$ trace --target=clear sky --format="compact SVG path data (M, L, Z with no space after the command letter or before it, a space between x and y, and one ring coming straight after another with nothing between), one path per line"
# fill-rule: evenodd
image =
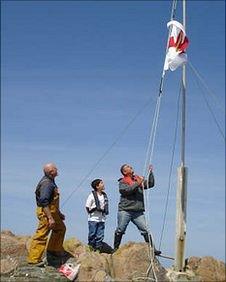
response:
M56 181L61 189L62 212L66 214L67 237L76 237L83 242L87 242L87 217L84 206L87 197L90 192L90 182L96 177L104 180L110 203L110 212L106 224L105 241L112 245L114 231L116 226L117 206L119 197L117 180L120 176L119 168L124 163L131 163L138 174L142 174L150 128L152 121L164 59L167 36L167 23L170 18L172 1L1 1L2 9L2 57L1 120L2 124L1 228L10 230L17 234L33 234L36 227L34 190L38 181L42 176L42 166L47 162L55 162L59 169L59 175ZM224 132L225 112L225 1L187 1L187 32L190 42L188 53L189 62L195 67L205 82L208 88L197 82L196 76L188 65L187 70L187 98L186 165L189 169L188 178L187 231L186 256L199 256L210 255L225 261L225 160L224 141L208 106L210 106L220 127ZM181 68L172 73L167 71L153 158L153 163L156 182L155 188L149 193L149 205L150 227L158 247L161 232L171 159L176 116L176 107L181 75ZM165 230L162 243L162 251L166 254L174 256L176 173L179 162L180 141L178 136L176 146L176 150ZM123 240L123 244L129 240L143 241L138 231L131 223ZM176 13L176 20L181 21L182 7L180 1ZM136 118L130 127L122 134L127 125L136 115ZM208 105L202 95L208 99ZM99 164L95 165L102 158Z

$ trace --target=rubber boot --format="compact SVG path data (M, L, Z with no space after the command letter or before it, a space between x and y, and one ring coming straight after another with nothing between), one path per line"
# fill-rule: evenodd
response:
M114 241L114 251L116 251L119 247L122 239L123 233L119 232L115 232Z
M157 257L158 256L161 254L161 251L157 250L153 244L152 238L150 233L150 235L147 233L144 234L142 234L145 240L145 242L150 243L150 244L154 249L154 253Z

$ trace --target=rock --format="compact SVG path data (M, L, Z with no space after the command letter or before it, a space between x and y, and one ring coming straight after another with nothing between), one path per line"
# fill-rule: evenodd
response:
M9 230L2 230L1 232L1 236L6 235L6 236L15 237L15 235Z
M9 255L7 258L1 259L1 275L9 275L18 267L19 263L19 261L17 259L13 258L12 259Z
M222 281L226 281L225 272L226 274L226 266L224 262L217 260L210 256L206 256L201 258L199 257L192 257L188 259L187 264L187 268L192 270L199 279L204 282L209 281L219 282Z
M78 259L80 256L81 255L86 252L86 247L82 242L75 238L70 238L72 239L65 240L63 245L65 250L73 255L74 257Z
M7 281L10 282L17 282L30 281L34 282L45 281L54 281L65 282L69 280L65 277L54 268L52 267L47 267L43 268L31 266L21 266L15 270L14 274L9 277Z
M26 243L29 238L28 236L23 236L18 237L13 234L12 232L8 231L2 231L1 234L1 258L5 258L8 256L14 257L18 257L23 256L27 254Z
M182 282L191 281L198 282L200 281L198 277L195 276L194 272L187 270L185 271L187 272L179 272L175 271L172 269L168 269L167 273L167 277L168 277L170 281L172 281L176 282L176 281L180 282L184 281Z
M108 282L113 281L111 277L104 271L102 270L100 270L96 272L94 276L92 281L97 282Z
M77 259L77 263L81 263L80 268L78 275L78 280L81 281L105 281L104 278L110 276L109 261L109 259L110 255L106 254L101 254L97 252L91 252L87 249L85 253L81 254L78 260ZM97 279L101 279L102 276L103 280L95 280Z
M155 275L159 281L195 281L206 282L212 281L216 282L225 281L225 263L217 260L211 257L206 257L200 258L196 257L192 257L187 260L187 268L185 273L177 273L171 269L167 271L161 265L156 257L152 259L152 263L150 263L149 248L146 243L136 243L130 242L122 246L114 254L103 253L91 251L88 247L75 238L64 241L64 247L71 257L66 262L75 265L81 264L76 281L84 282L109 282L130 281L135 282L140 281L154 281ZM56 268L48 266L43 268L33 266L29 266L26 262L27 250L26 246L29 245L29 240L30 236L15 236L11 231L3 231L1 234L1 250L2 254L1 261L1 281L6 282L14 282L57 281L61 282L69 280L58 272L57 268L60 263L55 263ZM56 259L51 257L52 261Z
M149 249L148 244L144 243L134 243L130 242L118 249L117 252L113 254L112 259L112 267L113 277L114 277L123 281L131 281L141 279L147 279L147 273L149 278L153 278L154 273L160 281L168 281L168 278L166 276L166 271L155 257L152 264L150 263L149 254Z
M77 252L80 247L83 248L84 248L84 246L82 242L75 238L71 238L66 240L65 240L63 244L63 245L65 249L66 250L71 253L73 253L71 254L75 253L76 250Z
M10 274L15 270L18 265L22 264L25 262L27 254L26 243L29 237L27 236L22 236L18 237L14 235L11 231L6 230L1 232L1 274L5 275Z

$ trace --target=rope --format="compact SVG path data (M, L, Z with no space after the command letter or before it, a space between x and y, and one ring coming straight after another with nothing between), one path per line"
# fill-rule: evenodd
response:
M148 280L153 281L157 281L155 279L148 277L145 275L143 276L139 276L134 278L133 276L133 281L140 281L141 279L146 282Z
M144 169L144 175L148 177L150 172L148 170L148 163L152 163L151 162L153 155L154 148L156 136L157 127L159 118L161 99L163 91L163 85L165 74L164 68L163 70L160 83L159 94L157 101L155 110L154 119L149 140ZM150 98L147 103L143 106L129 122L103 154L96 162L90 170L84 177L80 182L78 186L71 192L62 205L63 207L67 203L72 196L81 186L88 178L91 174L98 166L101 162L117 143L120 139L141 113L147 106L150 102ZM147 277L147 279L152 280L157 282L158 280L154 268L154 249L151 245L150 238L149 240L149 250L151 262L147 271L147 275L149 275L149 270L150 272L151 268L154 276L154 279ZM175 15L177 0L173 0L172 8L171 13L171 20L175 19ZM146 194L144 189L144 197L145 207L149 205ZM165 53L167 52L170 35L170 31L169 29L167 44ZM149 230L149 225L146 219L147 227L149 232L147 233L151 234Z
M181 93L182 88L180 86L179 96L178 94L177 103L177 109L175 126L173 142L172 154L171 159L169 172L168 183L167 195L166 198L164 212L163 221L162 225L160 238L159 245L159 250L161 249L161 245L164 231L166 222L166 216L168 209L169 196L171 187L171 182L172 172L174 160L176 144L176 140L177 136L179 122L179 115L180 103L179 105Z
M215 115L206 97L205 93L201 88L198 83L197 84L200 88L202 96L203 97L209 111L212 116L215 123L219 131L219 132L225 142L225 136L223 131L220 126L220 124L219 124ZM196 74L196 73L192 67L191 68L195 74ZM200 77L198 76L197 76L198 78Z
M175 18L176 12L177 0L173 0L171 11L170 21L174 20ZM165 58L168 50L169 43L170 37L170 35L172 30L172 26L169 27L167 42L165 50ZM164 68L163 68L161 81L160 84L160 93L162 92L163 84L163 83L165 72Z
M154 116L149 139L145 162L143 171L143 175L147 177L148 179L149 173L149 168L148 170L149 164L153 163L152 162L153 154L155 141L157 128L160 110L161 99L163 92L163 85L165 76L164 67L163 70L160 82L159 93L157 100L156 105ZM171 20L173 20L175 18L175 14L177 2L177 0L173 0L171 12ZM144 189L144 201L148 207L148 203L146 195L146 191ZM168 47L169 37L170 39L170 32L169 30L168 36L165 54L166 55Z
M149 171L148 167L152 162L154 148L156 136L157 127L159 118L161 99L163 92L163 86L165 75L165 71L163 66L162 76L161 77L159 89L159 93L156 104L155 112L152 125L148 146L146 154L146 158L144 167L143 172L144 170L144 175L148 181L150 171ZM154 266L154 242L153 237L150 231L149 224L149 213L147 215L147 210L149 211L149 201L148 201L145 189L143 189L144 203L145 215L145 219L148 231L148 232L152 237L152 244L151 244L149 236L148 235L149 243L149 250L150 264L147 271L147 275L148 277L149 273L151 269L154 276L156 282L158 281L155 271ZM176 10L177 0L173 0L171 12L171 20L175 19L175 14ZM166 56L170 37L171 29L170 27L168 34L167 45L166 44L165 54L165 58ZM146 187L149 188L151 187Z
M146 273L147 277L149 276L150 270L152 270L153 275L156 282L158 282L158 279L155 271L154 264L154 256L155 258L154 249L154 244L152 248L150 241L149 243L149 247L150 263ZM153 240L153 237L152 238Z
M144 174L142 175L146 176L147 175L146 179L148 180L149 176L149 171L148 167L151 162L153 154L154 147L156 134L159 117L160 108L162 93L158 96L157 100L154 115L153 121L151 129L151 133L149 139L148 145L145 162L144 169L143 168ZM158 280L156 274L154 270L154 260L153 262L154 256L154 249L151 244L149 236L148 236L149 242L148 241L149 247L149 251L148 255L151 263L150 264L147 271L147 276L148 276L151 269L153 273L155 281L157 282ZM146 193L147 193L146 189L143 189L144 205L144 207L145 211L150 210L149 209L149 202L148 202ZM151 234L149 226L149 212L147 215L146 212L145 213L145 220L148 232L148 235L150 234ZM148 182L147 180L147 184L148 186Z
M153 121L151 129L146 156L145 163L143 171L143 174L146 178L147 180L149 177L149 164L151 164L151 162L153 154L155 140L156 132L159 116L161 100L161 96L162 95L158 96L155 109ZM144 202L145 210L149 210L149 202L147 198L147 190L143 190L144 192ZM149 230L149 213L147 213L145 218L146 220L146 224Z
M150 104L153 99L152 97L147 100L147 101L137 112L131 119L127 124L120 132L116 137L109 147L108 147L98 160L97 160L88 172L82 179L76 188L73 190L62 204L62 207L67 203L72 196L82 185L88 178L91 174L98 166L104 159L109 153L112 149L118 142L121 138L126 132L138 117L145 109Z
M177 0L174 0L172 4L171 17L170 16L171 20L173 20L175 19L175 15L177 3Z
M160 82L159 90L159 94L157 100L154 117L148 145L146 156L145 164L144 166L143 175L148 175L148 167L151 162L153 154L154 146L156 131L159 115L161 100L161 99L163 92L163 86L165 75L164 68L163 66L163 70ZM173 0L171 11L171 15L170 20L173 20L175 17L176 8L177 4L177 0ZM166 48L165 53L165 57L167 53L170 36L170 31L169 29L168 35Z
M108 154L112 149L118 142L128 129L142 112L150 103L152 99L151 97L143 107L139 109L135 116L134 116L120 133L102 155L94 164L89 171L82 179L76 188L73 190L62 204L62 207L67 203L72 196L81 186L88 178L91 174L98 166ZM173 0L172 8L171 13L171 20L174 19L175 15L176 6L177 4L177 0ZM162 91L164 76L165 75L163 72L161 79L159 94L159 96L161 95ZM168 45L169 37L169 35L168 34L167 47ZM166 51L167 53L167 48L166 46Z

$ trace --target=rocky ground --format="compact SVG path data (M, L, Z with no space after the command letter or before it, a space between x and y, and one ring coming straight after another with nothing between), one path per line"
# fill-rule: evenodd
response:
M187 274L179 276L171 270L164 269L156 258L153 260L152 267L150 267L150 260L148 254L148 246L144 243L135 243L131 242L124 245L114 254L99 253L90 251L86 246L74 238L65 241L64 247L72 256L68 261L75 265L80 264L79 272L76 281L85 282L90 281L97 282L104 281L108 282L125 281L153 281L156 276L158 281L200 281L207 282L212 281L216 282L225 281L225 263L217 260L211 257L202 257L204 258L192 257L187 260ZM57 268L49 266L42 268L29 266L26 262L27 250L30 240L30 236L16 236L9 231L1 231L1 281L15 281L20 282L27 281L31 282L40 281L70 281L58 272Z

